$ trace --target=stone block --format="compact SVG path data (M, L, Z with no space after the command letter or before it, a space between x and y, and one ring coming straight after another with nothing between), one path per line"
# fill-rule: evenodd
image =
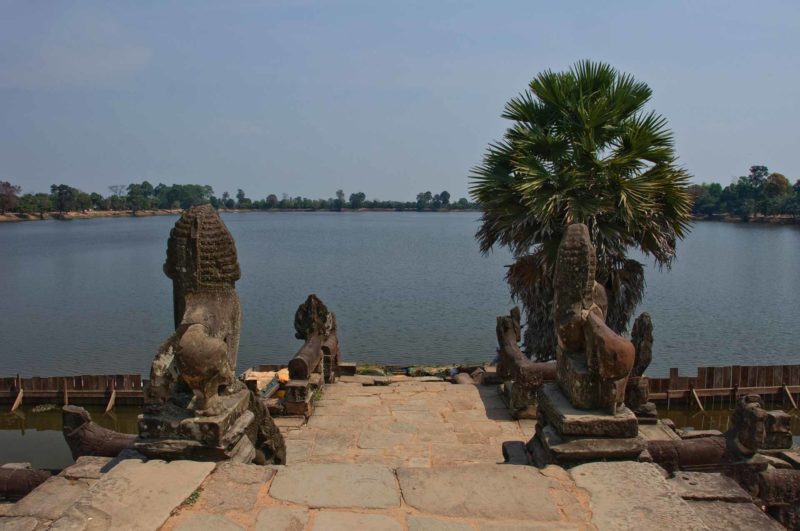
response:
M381 508L396 507L400 505L400 496L394 474L388 467L380 465L335 463L337 464L300 464L286 467L280 470L273 481L269 491L271 497L311 507L346 508L350 507L373 508Z
M354 376L356 372L357 364L354 362L341 362L341 360L338 364L337 369L338 376Z
M291 380L285 384L285 394L284 398L286 402L305 402L309 395L309 380Z
M550 458L549 462L564 465L574 464L578 462L609 460L636 460L645 448L645 441L642 437L620 438L572 437L559 434L552 426L546 426L537 433L537 437L541 442L544 449Z
M121 462L83 493L59 521L54 522L53 527L84 529L89 527L89 523L96 529L157 529L167 520L174 509L179 506L195 491L214 468L215 464L190 461L174 461L170 463L154 460L143 463L135 460L126 460Z
M525 448L525 444L521 441L506 441L502 443L502 451L505 463L519 465L531 465L531 460Z
M547 424L551 424L563 435L575 435L608 437L631 438L638 436L638 423L635 415L626 406L618 409L616 415L612 415L608 412L601 410L586 410L575 408L561 391L556 384L544 384L539 390L539 402L540 422L544 419Z
M312 396L309 393L304 401L296 402L284 401L284 407L287 415L311 417L313 410Z
M396 471L405 502L413 508L429 514L465 518L529 519L544 522L556 522L561 518L556 504L550 495L550 491L561 488L558 482L544 475L537 468L515 465L483 465L479 464L430 468L401 468Z
M243 415L249 412L252 421L252 413L247 411L250 399L250 391L245 388L229 396L221 396L224 413L215 416L203 417L191 417L181 421L178 428L178 435L200 441L209 446L225 446L221 439L234 429L234 427ZM234 430L241 434L244 429Z

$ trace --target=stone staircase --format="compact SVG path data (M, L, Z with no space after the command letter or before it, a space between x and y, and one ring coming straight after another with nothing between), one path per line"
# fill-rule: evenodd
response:
M730 479L715 474L681 473L669 480L656 465L632 462L590 463L567 470L554 466L539 469L523 465L487 464L392 468L378 464L302 464L274 467L225 463L174 462L80 458L76 464L46 482L18 503L0 507L0 530L195 530L206 529L239 530L363 529L412 530L592 529L607 530L638 529L680 530L783 529L751 503L750 497Z

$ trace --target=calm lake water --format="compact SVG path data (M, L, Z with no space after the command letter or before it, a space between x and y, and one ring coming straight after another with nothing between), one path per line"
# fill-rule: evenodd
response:
M301 344L293 336L293 313L309 293L315 293L337 314L343 355L347 360L404 365L440 362L491 361L495 351L494 319L512 306L503 276L510 257L503 249L482 257L473 236L478 226L477 213L248 213L222 215L237 243L242 272L237 288L242 302L244 322L239 357L239 370L261 363L286 363ZM162 272L168 234L176 217L159 217L30 222L0 225L0 312L0 375L49 375L99 373L148 373L151 360L159 345L172 331L171 283ZM655 326L655 353L650 375L665 375L670 366L692 371L699 365L743 363L797 363L800 242L800 227L697 223L689 237L679 245L678 259L671 270L649 269L647 295L639 310L651 312Z
M511 257L504 251L481 257L473 236L478 226L476 213L251 213L223 215L237 243L243 275L237 286L242 303L244 321L238 369L261 363L286 363L301 343L293 337L293 312L309 293L317 293L337 314L345 359L398 365L492 360L495 348L495 317L512 307L503 277ZM171 282L161 273L169 231L176 217L148 217L0 224L0 375L49 375L99 373L148 373L153 354L172 330ZM648 374L665 375L671 366L693 373L695 366L740 363L797 363L800 228L699 222L679 247L679 258L671 271L649 270L647 296L639 311L650 311L655 323L655 358ZM0 414L0 462L28 461L39 467L61 468L72 461L61 433L60 410L37 414L27 408L15 414ZM715 415L674 410L668 414L681 426L725 429L727 413ZM94 419L109 428L135 433L136 408L118 408L112 416L93 410Z

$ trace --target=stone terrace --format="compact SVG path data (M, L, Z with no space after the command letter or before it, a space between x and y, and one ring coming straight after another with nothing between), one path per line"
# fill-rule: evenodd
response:
M698 495L697 477L666 479L656 465L635 462L593 463L566 470L553 466L540 470L531 466L502 464L501 445L504 440L526 441L534 431L532 421L513 422L494 388L405 379L383 386L344 382L328 386L307 426L291 418L280 419L288 447L288 465L271 467L225 463L172 462L83 458L16 504L0 506L0 529L38 531L52 529L193 531L209 529L226 530L455 530L711 529L782 529L754 506L745 492L721 478L710 478ZM355 376L355 382L372 380Z
M503 461L501 446L504 440L527 440L532 436L534 421L513 421L495 388L471 385L453 385L448 383L401 380L390 385L362 385L358 383L339 383L327 386L324 393L307 425L298 428L295 419L278 419L287 441L288 463L358 463L383 464L393 468L404 466L436 466L483 463L498 463ZM354 377L370 382L370 377Z

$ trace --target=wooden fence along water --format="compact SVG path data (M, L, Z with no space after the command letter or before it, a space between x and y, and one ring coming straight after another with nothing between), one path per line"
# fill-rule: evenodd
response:
M656 403L665 403L669 406L673 401L694 403L702 409L705 399L711 398L713 403L729 401L732 405L739 397L749 394L760 394L764 399L783 400L789 408L796 409L800 396L800 365L783 365L757 366L734 365L722 367L699 367L695 376L681 376L678 369L672 368L667 378L649 378L649 398Z
M145 380L139 375L81 375L75 376L34 377L27 378L13 377L0 378L0 404L12 404L11 411L23 404L35 404L50 403L62 405L68 404L89 405L105 405L108 411L116 404L142 405Z
M766 399L783 401L788 409L796 409L800 399L800 365L796 365L699 367L695 376L682 376L676 368L671 369L668 378L649 378L649 396L652 401L667 405L689 403L703 408L707 398L719 403L728 402L732 405L740 397L747 394L759 394ZM115 404L142 405L146 380L139 375L81 375L74 376L34 377L26 378L12 377L0 378L0 404L12 405L51 403L57 404L104 405L108 408Z

